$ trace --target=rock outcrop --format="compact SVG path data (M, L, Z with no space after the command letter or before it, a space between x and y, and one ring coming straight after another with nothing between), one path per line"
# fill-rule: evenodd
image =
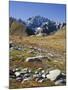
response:
M32 71L32 70L28 68L25 68L21 69L18 68L14 69L10 69L10 78L15 79L17 80L15 81L18 81L22 83L26 82L24 81L34 80L40 83L45 82L49 79L52 81L54 81L55 85L65 85L66 83L66 75L65 74L60 71L62 70L56 69L52 70L48 72L47 73L47 69L46 72L44 69L40 68L39 68L34 71Z

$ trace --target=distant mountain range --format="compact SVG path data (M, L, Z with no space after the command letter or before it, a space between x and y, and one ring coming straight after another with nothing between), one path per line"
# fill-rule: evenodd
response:
M56 22L50 20L50 19L43 17L39 16L35 16L33 17L29 17L26 22L20 19L18 20L12 17L9 18L9 24L10 28L9 26L10 32L10 34L15 34L20 35L18 34L25 35L30 35L41 34L39 33L44 34L50 35L49 34L56 31L61 28L65 26L66 25L65 21L62 25L61 23L57 24L56 23Z

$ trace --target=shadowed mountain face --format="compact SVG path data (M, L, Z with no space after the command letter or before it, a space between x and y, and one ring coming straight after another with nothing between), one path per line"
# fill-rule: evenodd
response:
M10 30L10 34L15 35L23 35L21 36L25 35L23 36L28 35L34 35L42 33L41 35L44 34L44 35L47 34L48 35L54 32L55 32L62 27L66 25L64 22L63 25L59 24L56 24L56 22L52 21L47 18L39 16L36 16L28 18L26 22L21 20L22 19L17 20L14 18L10 17L9 22Z
M37 31L37 28L39 28L40 27L42 29L41 33L46 33L46 34L50 34L52 32L57 30L56 23L52 21L47 18L44 17L41 17L41 16L35 16L35 17L32 17L27 20L27 27L28 27L28 29L31 29L33 31L34 34ZM40 29L39 29L40 30ZM40 31L39 32L40 32Z
M35 28L40 27L42 26L44 22L49 22L50 20L44 17L38 16L34 16L36 17L30 17L27 21L27 27L33 30L35 30Z

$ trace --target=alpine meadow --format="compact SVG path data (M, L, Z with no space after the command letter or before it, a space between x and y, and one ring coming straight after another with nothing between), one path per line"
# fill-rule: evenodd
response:
M14 1L10 1L9 4L9 42L9 88L11 89L24 88L39 87L43 87L60 86L65 86L66 84L66 5L64 4L54 4L42 3L24 2Z

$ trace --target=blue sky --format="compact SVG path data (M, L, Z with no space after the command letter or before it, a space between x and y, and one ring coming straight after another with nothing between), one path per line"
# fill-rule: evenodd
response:
M9 12L10 16L15 17L13 18L20 19L21 17L22 20L26 20L30 17L39 15L42 16L43 16L57 22L65 22L66 16L66 5L62 4L52 4L42 3L38 3L24 2L14 1L10 1L9 4Z

